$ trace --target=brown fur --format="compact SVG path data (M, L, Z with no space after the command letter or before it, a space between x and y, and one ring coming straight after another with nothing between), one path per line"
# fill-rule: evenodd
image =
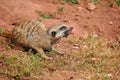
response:
M53 26L47 30L46 29L42 22L41 22L38 20L24 20L20 22L14 27L12 34L12 37L11 37L14 42L21 45L25 47L30 47L34 49L39 53L40 53L41 57L46 58L44 59L49 59L49 57L45 55L44 50L50 50L52 48L53 44L54 44L61 38L63 37L60 37L64 34L59 32L61 31L57 28L60 28L60 25L55 27ZM51 33L53 30L59 33L55 35L59 35L58 34L60 35L58 36L53 37L51 34Z

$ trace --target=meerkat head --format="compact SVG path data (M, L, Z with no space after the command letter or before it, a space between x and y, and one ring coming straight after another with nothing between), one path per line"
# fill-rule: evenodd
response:
M71 35L73 27L70 27L63 24L58 24L60 25L55 25L50 27L47 32L48 32L49 37L50 35L51 40L55 42L64 37L68 37L70 33Z

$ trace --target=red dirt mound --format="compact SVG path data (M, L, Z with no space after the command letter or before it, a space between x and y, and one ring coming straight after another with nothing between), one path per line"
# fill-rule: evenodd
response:
M105 37L112 40L116 38L116 37L120 35L120 23L119 25L120 17L120 8L115 6L116 7L110 7L108 3L106 2L101 2L93 7L93 11L91 8L91 10L89 9L93 6L88 5L88 2L84 2L80 4L71 4L64 2L59 2L52 0L0 0L0 26L5 28L6 31L12 31L12 27L13 27L11 24L22 18L31 19L36 18L38 17L38 13L37 15L36 10L42 11L42 12L53 15L54 16L50 19L42 19L43 22L47 27L53 24L60 23L64 23L74 27L74 33L79 37L85 38L91 33L96 33ZM95 10L94 8L95 6Z

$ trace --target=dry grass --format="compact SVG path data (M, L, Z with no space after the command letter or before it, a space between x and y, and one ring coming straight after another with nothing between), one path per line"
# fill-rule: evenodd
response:
M109 42L105 39L97 37L97 35L92 35L86 40L82 40L72 36L67 39L63 40L61 43L56 46L59 50L64 52L65 54L66 55L62 56L52 53L47 55L54 57L53 58L55 59L53 61L49 61L41 59L35 55L30 51L29 52L25 52L20 50L10 49L0 54L0 67L1 65L0 71L0 75L3 76L8 79L17 79L24 80L22 79L33 80L57 80L55 79L61 80L73 80L71 79L80 80L120 80L120 42L118 41L114 42ZM67 76L64 77L63 74ZM64 46L65 47L60 47L60 46ZM60 78L61 75L61 79Z

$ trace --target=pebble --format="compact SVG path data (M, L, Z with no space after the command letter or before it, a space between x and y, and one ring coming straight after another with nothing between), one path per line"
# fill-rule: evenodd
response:
M111 21L109 21L109 24L112 25L114 23Z
M93 3L88 3L88 5L87 9L91 11L95 10L96 9L96 5Z
M74 46L73 49L79 49L79 47L78 46Z
M86 45L84 45L83 48L86 49L89 47Z

